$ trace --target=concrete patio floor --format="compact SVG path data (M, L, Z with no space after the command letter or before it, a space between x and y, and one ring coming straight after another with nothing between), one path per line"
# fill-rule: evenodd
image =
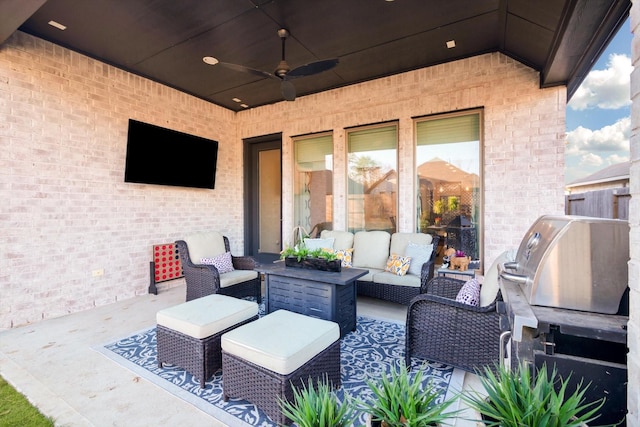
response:
M185 290L183 285L167 289L161 289L158 295L145 295L78 313L0 332L0 374L45 414L53 418L56 426L150 426L154 425L177 426L226 426L220 422L179 398L143 379L94 350L92 348L155 324L155 315L158 310L184 302ZM359 298L357 307L358 315L405 322L406 307L373 299ZM473 415L466 409L455 422L457 427L475 426L476 422L466 421ZM464 387L478 388L478 380L474 375L466 374Z

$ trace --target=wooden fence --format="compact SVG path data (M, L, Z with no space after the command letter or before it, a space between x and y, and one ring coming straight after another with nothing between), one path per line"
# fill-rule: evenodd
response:
M569 215L575 215L628 220L629 215L629 204L631 197L628 187L620 188L599 190L576 194L572 194L565 196L565 213Z

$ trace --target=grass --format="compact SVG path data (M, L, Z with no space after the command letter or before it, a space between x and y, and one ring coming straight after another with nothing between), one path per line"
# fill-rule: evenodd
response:
M46 417L21 394L17 391L0 376L0 427L12 427L16 426L29 427L54 426L52 418Z

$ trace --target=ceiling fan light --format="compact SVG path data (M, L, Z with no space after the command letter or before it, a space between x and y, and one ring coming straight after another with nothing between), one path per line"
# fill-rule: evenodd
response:
M207 56L203 57L203 62L204 62L209 65L215 65L219 63L219 61L214 57L210 56Z
M275 71L274 72L275 75L281 78L285 76L290 70L290 68L286 61L282 60L278 65Z

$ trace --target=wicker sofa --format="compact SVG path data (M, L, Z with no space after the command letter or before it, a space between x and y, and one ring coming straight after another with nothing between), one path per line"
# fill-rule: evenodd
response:
M333 250L351 250L352 267L366 269L370 272L357 281L357 290L359 295L377 298L408 305L412 298L424 292L428 281L433 277L436 252L433 248L437 248L438 237L422 233L395 233L391 234L385 231L359 231L354 234L346 231L324 230L321 234L321 239L333 239ZM417 260L422 258L424 262L414 263L407 274L399 275L385 270L390 255L395 254L402 256L407 252L410 244L415 247L410 250L415 251L419 247L431 246L431 252L424 250L424 254L413 258Z

